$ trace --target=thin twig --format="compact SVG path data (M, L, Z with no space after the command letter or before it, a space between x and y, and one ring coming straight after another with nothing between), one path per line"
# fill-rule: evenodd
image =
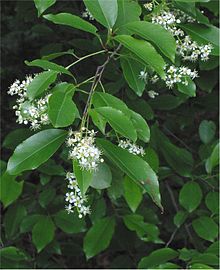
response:
M103 65L97 67L93 82L90 90L89 94L83 114L83 119L85 119L88 112L88 108L91 100L92 95L97 85L100 81L103 73L107 65L114 56L120 49L121 47L121 43L107 58Z

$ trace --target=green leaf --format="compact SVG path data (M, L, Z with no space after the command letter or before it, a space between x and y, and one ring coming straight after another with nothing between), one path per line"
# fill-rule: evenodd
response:
M13 130L9 133L8 133L3 142L2 146L8 149L10 149L14 150L16 146L29 137L35 133L29 129L25 128L19 128L14 130Z
M53 23L63 25L69 26L77 29L91 33L95 35L96 35L97 29L94 25L88 22L77 16L67 13L60 13L58 14L49 14L42 16L46 19L53 22Z
M0 185L0 191L1 189L0 195L0 199L3 204L5 208L15 201L21 194L23 189L23 185L24 181L18 182L15 180L15 176L10 176L6 171L1 178Z
M176 228L180 228L180 226L184 223L188 216L188 213L184 211L178 211L174 217L174 224L178 227Z
M141 202L143 197L142 193L142 189L131 179L127 176L124 179L123 183L124 189L124 196L126 201L128 205L132 211L133 212L135 212Z
M49 101L48 115L50 120L54 127L65 127L71 125L75 119L77 109L75 104L72 100L72 98L74 91L75 90L74 85L66 83L60 83L53 88L53 94L50 96Z
M216 126L214 122L212 121L204 120L200 123L199 128L199 135L202 142L206 144L210 143L213 139L215 135L216 130Z
M189 266L191 269L204 269L202 270L207 269L213 269L213 268L207 265L199 263L194 263Z
M154 125L151 131L152 135L152 136L159 143L157 144L164 157L167 162L176 172L182 176L187 177L191 176L191 172L193 167L193 158L190 152L185 149L181 148L178 147L171 143L167 137L155 126Z
M165 75L164 69L165 63L162 57L158 54L153 46L148 42L143 40L139 40L132 37L128 35L120 35L113 38L117 41L123 45L128 49L135 54L140 58L148 65L151 67L164 79Z
M154 109L161 110L171 110L177 107L182 103L182 99L178 97L172 96L174 95L170 95L166 94L168 95L160 95L155 98L156 99L152 99L149 101L149 105Z
M127 150L121 148L114 145L108 141L101 139L96 139L97 143L102 149L104 153L111 162L125 173L131 178L138 183L142 185L149 194L155 203L162 209L159 189L159 185L157 177L155 173L145 161L139 157L129 153Z
M34 225L32 232L32 240L34 244L37 249L38 253L44 249L53 239L54 238L54 234L55 228L52 219L48 216L42 216L38 219L40 220Z
M210 217L206 216L202 216L198 218L194 220L193 220L192 224L193 228L197 234L197 235L203 239L213 242L218 235L218 226Z
M202 197L202 191L198 183L191 181L193 182L187 182L182 188L179 195L179 201L182 206L190 213L194 211L199 205L201 203Z
M115 220L111 217L107 217L97 221L93 226L89 229L84 238L83 249L86 255L87 259L88 259L96 255L107 248L109 245L114 232L115 222Z
M150 139L150 129L147 123L143 117L139 114L133 111L131 111L131 120L137 132L137 134L138 138L147 143Z
M151 254L146 257L142 258L138 265L138 268L142 269L146 269L153 268L158 265L164 263L177 257L178 256L178 252L170 248L162 248L152 252Z
M130 116L130 111L127 106L123 101L118 98L111 95L107 93L97 92L96 91L93 95L92 100L92 104L93 104L95 108L103 107L107 107L106 106L114 108L121 111L128 116Z
M205 165L207 173L211 173L214 167L215 168L218 164L219 166L219 149L220 143L218 143L213 150L211 155L207 160Z
M30 100L32 100L42 94L49 86L51 84L55 81L57 76L57 72L55 71L45 71L36 76L30 84L28 85L27 90L27 96L28 96Z
M107 0L109 1L103 0L94 0L92 1L88 0L84 0L84 2L89 11L97 21L107 28L112 29L116 21L118 12L118 7L117 0Z
M76 160L74 160L73 163L73 167L74 173L76 177L80 190L82 194L83 195L84 195L89 187L92 180L93 174L92 172L85 170L82 169L79 165L78 161Z
M24 217L20 225L20 232L23 233L29 232L32 231L33 226L38 222L40 217L42 216L38 214L33 214L35 215L29 215Z
M85 231L85 227L86 225L84 219L79 219L78 215L76 213L72 213L68 214L66 210L61 210L54 215L54 220L57 227L58 227L64 232L69 234L76 233L84 232Z
M209 192L206 197L205 200L206 205L209 210L214 214L218 214L219 210L219 196L218 192Z
M72 55L73 57L74 51L75 50L70 49L72 50L65 51L63 52L51 53L47 55L43 55L42 58L43 60L47 60L49 61L65 55Z
M8 162L7 170L9 174L16 175L26 170L31 170L35 169L50 158L56 151L65 140L67 132L63 130L53 129L49 129L47 130L43 130L32 136L16 147L16 148L13 154L10 158Z
M108 121L112 128L117 132L127 138L133 140L131 141L136 141L137 137L137 134L135 129L132 123L126 115L120 111L111 107L99 107L101 108L96 108L95 110L104 117L105 120Z
M70 71L69 71L64 67L55 63L45 60L39 59L37 59L30 62L28 61L25 61L25 64L29 66L41 67L42 69L46 70L50 70L65 74L70 76L73 77L73 76Z
M137 21L126 24L125 27L127 29L132 33L129 34L136 34L145 39L154 43L161 51L161 52L173 62L175 61L176 43L176 42L173 36L166 30L162 27L162 26L145 21Z
M37 8L38 12L38 16L39 18L41 14L44 13L45 10L48 9L48 8L56 3L56 0L34 0L35 6Z
M141 8L139 4L134 1L126 0L120 1L122 0L118 0L118 15L114 28L115 29L117 30L117 34L126 34L129 32L125 29L121 27L129 22L135 21L139 21L140 20L139 16L141 15Z
M139 78L140 72L140 71L144 70L144 65L139 62L134 60L134 59L127 57L122 57L121 56L120 61L124 76L129 86L139 97L142 96L143 92L145 88L145 82Z
M105 189L109 187L110 187L112 179L112 174L110 168L104 163L100 163L95 171L94 171L92 180L90 184L90 186L96 189Z
M183 84L181 83L177 83L177 87L178 91L182 93L191 97L195 97L196 95L196 86L194 82L193 83L192 79L188 78L187 77L188 85Z
M99 114L95 111L96 110L91 109L89 110L89 114L91 117L93 124L98 127L100 131L104 134L105 134L105 130L107 121Z
M21 250L17 248L12 246L8 246L8 247L1 248L0 250L0 254L1 260L8 259L14 261L19 261L26 260L27 258L27 257Z
M153 148L149 147L145 149L145 154L143 158L150 166L155 172L158 172L159 166L159 159L157 154L154 150Z
M211 55L219 55L219 29L216 27L212 25L192 24L183 24L185 25L181 25L181 28L189 34L192 38L192 39L196 41L200 44L204 44L211 43L214 48L211 53Z
M49 188L45 189L40 193L39 198L39 204L44 208L46 208L49 203L53 200L56 194L56 190L52 187L47 187Z
M9 208L8 209L4 217L4 226L7 239L10 239L10 241L18 236L19 227L24 217L26 216L27 212L24 206L20 204L15 204L17 205L14 205Z

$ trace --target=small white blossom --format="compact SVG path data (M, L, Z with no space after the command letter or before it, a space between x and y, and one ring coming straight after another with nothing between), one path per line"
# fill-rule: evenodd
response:
M148 96L153 99L157 96L159 95L159 93L152 90L148 91Z
M96 170L97 167L100 162L104 162L104 161L101 157L101 152L95 145L95 134L94 130L89 130L84 128L79 132L74 132L70 129L69 134L66 143L68 147L70 147L69 155L70 159L73 159L78 161L81 168L90 171Z
M146 3L143 5L145 9L146 8L148 11L152 11L153 9L153 3L149 2L151 3Z
M144 154L144 150L142 146L139 146L133 143L129 140L120 140L118 146L129 151L131 153L135 155L139 155L143 156Z
M146 80L148 76L148 73L144 71L140 71L139 78L139 79L147 81Z
M87 8L86 8L84 12L82 12L82 17L84 18L88 18L90 20L94 20L94 18L92 14L91 14Z

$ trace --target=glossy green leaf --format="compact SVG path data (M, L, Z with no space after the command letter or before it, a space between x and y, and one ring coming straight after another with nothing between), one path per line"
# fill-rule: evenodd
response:
M34 134L34 132L27 128L19 128L14 130L9 133L8 134L5 138L3 142L2 146L8 149L10 149L14 150L16 146L29 137Z
M37 59L30 62L28 61L25 61L25 64L29 66L32 66L39 67L45 70L50 70L54 71L68 75L72 77L73 76L70 71L69 71L64 67L55 63L49 61L47 60Z
M193 83L192 79L188 78L187 77L188 85L182 84L183 83L178 83L177 86L178 91L186 95L191 97L195 97L196 95L196 86L194 82Z
M34 226L32 232L32 239L33 243L37 249L38 253L41 251L53 240L54 236L55 227L53 222L51 218L48 216L41 216L38 221Z
M46 208L49 203L52 202L52 201L54 198L56 194L56 192L55 188L51 187L49 187L45 189L40 193L39 198L39 204L44 208Z
M110 187L112 179L112 174L110 168L104 163L100 163L95 171L94 171L91 183L90 182L90 186L96 189L105 189L109 187Z
M110 29L113 27L116 21L118 12L118 7L117 0L108 0L110 1L102 0L94 0L92 1L88 0L84 0L84 2L89 11L93 16L96 20L104 26Z
M159 159L157 154L153 148L149 147L148 146L145 150L145 154L144 154L143 158L150 166L155 172L158 172L159 166Z
M218 192L212 192L212 191L208 193L205 199L205 202L208 209L214 214L218 214L219 210L219 196Z
M103 116L106 121L108 121L108 122L115 131L127 138L133 140L131 141L136 141L137 137L137 134L135 129L132 123L126 115L120 111L111 107L102 107L94 109L102 116Z
M28 96L30 100L32 100L40 95L55 81L57 76L57 72L55 71L45 71L36 76L30 84L28 85L27 90L27 96Z
M20 225L23 219L27 214L27 212L24 206L20 204L16 204L8 208L8 209L4 217L4 220L3 220L6 236L9 241L10 239L10 241L18 236L19 228Z
M102 251L106 249L109 245L114 232L115 222L115 220L111 217L107 217L97 221L93 226L89 229L84 238L83 249L86 255L87 259L93 257Z
M45 60L49 61L65 55L72 55L73 57L74 53L74 50L70 49L72 50L69 50L65 52L66 51L62 52L58 52L52 53L45 55L42 56L42 59Z
M42 16L46 19L53 22L53 23L63 25L69 26L77 29L91 33L96 35L97 28L92 24L88 22L77 16L67 13L61 13L57 14L49 14Z
M150 129L147 123L143 117L139 114L133 111L131 111L131 120L136 130L138 138L145 142L145 143L149 142L150 138Z
M38 222L40 217L42 216L38 214L33 214L35 215L29 215L24 217L20 225L20 232L22 233L31 232L34 225Z
M158 146L168 164L178 173L183 176L187 177L191 175L191 173L193 166L193 158L191 153L185 149L184 148L180 148L171 143L169 139L155 126L154 125L151 131L152 135L156 140L158 143L159 141Z
M15 201L21 194L23 189L23 185L24 181L18 182L15 180L15 176L10 176L6 171L1 178L0 183L0 191L1 189L0 195L0 199L3 204L5 208Z
M179 201L182 206L190 213L194 211L199 205L201 203L202 197L202 191L198 183L191 181L193 182L187 182L182 188L179 195Z
M79 218L76 212L68 214L66 210L61 210L55 214L54 219L56 226L58 227L64 232L69 234L82 232L85 231L85 223L84 219L79 219Z
M71 125L75 119L77 110L76 106L72 99L73 94L75 89L74 85L66 83L60 83L60 84L54 87L53 89L53 93L50 97L49 100L48 115L50 120L54 127L65 127Z
M204 269L202 270L207 269L213 269L213 268L207 265L200 263L194 263L189 266L191 269Z
M116 97L110 94L106 93L99 92L95 92L93 95L92 100L92 104L93 104L95 108L103 107L107 107L106 106L114 108L121 111L128 116L130 116L130 111L127 106L123 101Z
M84 195L89 187L92 180L93 174L93 172L88 171L84 169L84 170L80 167L78 161L76 160L74 160L73 165L74 174L75 174L77 181L78 184L82 194Z
M161 208L162 208L160 199L159 185L157 177L155 173L145 161L139 157L129 153L127 150L121 148L114 145L108 141L101 139L96 139L97 143L99 147L103 150L104 154L108 159L112 161L115 166L116 166L138 183L142 185L149 194L155 203Z
M98 113L95 110L91 109L89 110L89 114L91 117L93 124L98 127L100 131L104 134L105 134L105 130L107 121Z
M216 126L214 122L212 121L204 120L200 123L199 128L199 135L202 142L206 144L210 143L213 139L215 135L216 130Z
M162 110L168 111L166 110L171 110L179 106L182 102L181 98L172 95L166 94L168 95L160 95L155 98L156 99L151 99L149 102L149 104L153 109Z
M176 46L176 42L173 36L166 30L161 26L157 24L155 24L145 21L134 21L136 22L132 22L125 25L125 28L129 30L132 34L136 34L140 36L140 37L152 42L161 50L161 52L173 62L174 62L175 58Z
M32 136L26 140L18 146L16 148L13 154L10 158L8 162L7 170L9 174L16 175L26 170L32 170L36 168L49 159L56 151L65 140L67 132L63 130L53 129L49 129L47 130L43 130Z
M211 43L214 48L211 53L213 55L219 55L219 33L219 29L216 27L212 25L192 24L184 24L180 27L184 30L192 37L192 39L196 41L200 44L204 44Z
M123 220L127 228L132 231L135 231L140 238L144 236L147 232L146 227L147 224L144 221L143 217L139 215L135 214L131 214L129 215L125 215L123 216Z
M133 212L135 212L142 200L143 196L142 194L142 190L139 185L138 185L131 179L127 176L124 179L123 183L124 189L124 197L128 205L132 211Z
M142 258L138 265L138 268L142 269L146 269L153 268L158 265L164 263L177 257L178 256L178 252L170 248L162 248L152 252L151 254L146 257Z
M158 54L153 46L148 42L143 40L139 40L132 37L128 35L119 35L113 38L124 46L129 50L135 54L140 58L148 65L151 67L164 79L165 75L164 69L165 63L162 57Z
M1 248L0 251L0 255L1 259L8 259L14 261L19 261L26 260L27 258L27 256L23 253L24 252L15 247L11 246L6 246L8 247Z
M141 15L141 8L139 4L137 2L129 0L122 0L124 1L119 0L118 3L118 16L114 27L117 31L117 34L127 34L128 32L129 31L124 28L121 27L129 22L138 21L140 20L139 16Z
M214 148L210 156L206 161L206 164L205 165L207 173L211 173L214 168L218 165L219 165L219 149L220 143L218 143Z
M44 11L48 9L48 8L56 3L56 0L34 0L34 3L38 11L38 16L39 18L41 14L45 12Z
M129 86L138 96L142 96L143 92L145 88L145 84L144 80L140 79L139 76L141 71L144 70L144 65L139 62L138 62L131 58L127 57L121 57L120 59L121 65L123 72L125 78Z
M213 242L218 235L218 226L210 217L206 216L202 216L198 218L194 220L193 219L192 225L194 230L197 234L197 235L203 239Z
M182 210L178 211L174 217L174 223L177 227L178 228L184 223L188 216L188 213L184 211L180 211Z

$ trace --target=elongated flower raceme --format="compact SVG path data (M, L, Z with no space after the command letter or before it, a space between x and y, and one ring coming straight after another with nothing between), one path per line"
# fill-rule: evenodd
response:
M70 213L74 212L74 209L76 209L78 213L79 218L81 218L84 216L85 216L90 213L90 211L89 206L86 206L85 204L87 200L86 196L82 196L80 189L77 183L76 177L75 177L74 173L68 172L66 174L66 179L68 182L68 187L69 191L66 193L65 200L67 204L65 207L65 208L69 214Z
M18 98L16 101L17 104L13 106L14 111L15 109L15 114L17 117L17 121L19 124L23 124L27 125L30 124L31 128L35 130L40 128L42 125L46 125L50 123L47 112L48 106L48 100L50 96L50 94L46 94L44 97L30 101L27 96L27 89L29 85L32 81L37 75L32 76L30 75L25 77L27 78L26 79L22 81L16 80L10 87L8 93L8 94L12 96L17 94Z
M139 155L143 156L144 155L144 151L143 147L137 145L133 143L129 140L120 140L118 146L122 148L127 150L129 152L135 155Z

